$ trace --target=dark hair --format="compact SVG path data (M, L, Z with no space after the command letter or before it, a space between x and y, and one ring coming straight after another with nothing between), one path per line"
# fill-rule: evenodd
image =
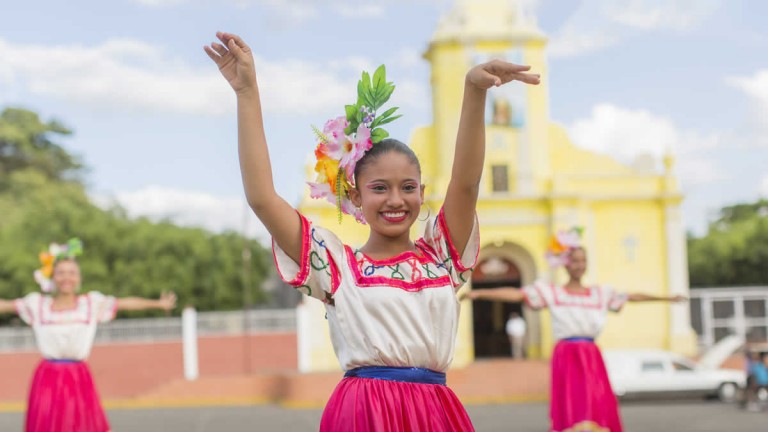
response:
M355 181L357 179L366 166L378 159L380 156L390 152L397 152L407 157L411 163L415 165L420 175L421 173L420 163L414 151L404 143L396 139L391 138L387 138L378 143L374 144L357 163L355 168L354 175Z

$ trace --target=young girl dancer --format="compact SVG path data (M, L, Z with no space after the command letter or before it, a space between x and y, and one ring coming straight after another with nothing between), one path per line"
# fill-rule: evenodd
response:
M34 292L14 301L0 300L0 312L16 312L22 320L33 328L38 348L43 357L34 374L29 395L25 426L25 432L108 432L110 428L86 361L90 353L98 324L110 321L114 318L117 310L138 310L157 309L170 310L175 307L176 299L174 293L163 293L158 301L135 297L116 298L93 291L79 295L81 279L79 266L75 259L82 251L80 240L74 239L64 245L52 244L48 252L39 255L44 267L34 273L42 291L53 295L44 295Z
M359 250L343 244L332 232L311 223L275 192L261 112L261 106L251 50L237 35L216 33L220 41L204 48L237 94L240 164L247 201L273 237L275 261L283 280L325 303L334 350L346 374L328 401L321 422L320 431L473 431L468 415L452 391L445 386L445 371L452 359L459 312L455 291L463 284L476 260L479 245L475 209L484 157L484 108L487 89L516 80L533 84L539 81L538 76L523 72L530 68L497 61L478 66L467 72L452 173L442 210L429 222L422 238L412 241L409 233L425 198L418 159L404 143L387 138L387 133L379 127L395 118L393 108L379 115L377 111L394 91L381 66L372 77L365 73L358 85L358 102L345 107L346 115L329 121L317 135L317 181L310 184L313 197L324 197L335 203L341 211L369 224L370 236Z
M565 266L570 280L563 286L538 282L522 289L512 288L484 289L473 290L461 297L474 300L490 300L512 302L524 302L533 309L549 308L554 336L557 341L551 361L551 389L550 412L552 432L601 431L608 432L621 432L622 428L616 399L612 390L601 354L594 341L603 328L608 311L619 312L626 302L659 301L684 302L684 297L659 297L642 294L625 294L617 292L608 286L584 286L581 279L587 268L587 252L580 244L580 230L573 229L553 237L547 257L553 267Z

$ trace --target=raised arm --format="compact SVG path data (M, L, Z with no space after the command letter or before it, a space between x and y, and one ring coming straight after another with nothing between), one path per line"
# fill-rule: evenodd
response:
M16 311L14 301L12 300L6 300L0 299L0 314L7 313L13 313Z
M298 215L293 207L278 195L274 187L273 177L263 123L261 105L252 52L239 36L227 33L217 32L216 36L224 44L214 43L204 47L205 52L217 65L220 71L235 91L237 98L238 144L241 173L247 202L280 247L296 262L300 262L301 246L301 223Z
M460 298L460 300L468 299L469 300L484 300L517 303L523 302L525 299L525 295L522 290L515 288L498 288L494 289L475 289L463 294Z
M177 299L175 294L172 292L163 292L159 299L150 299L138 297L123 297L117 299L117 310L134 311L155 309L159 309L169 311L175 308Z
M673 302L675 303L680 302L684 302L688 300L685 296L654 296L645 294L637 293L629 293L626 299L630 302L650 302L654 301Z
M484 166L485 146L485 111L487 90L494 86L500 86L515 80L530 84L539 84L539 75L524 73L531 67L517 65L497 60L473 67L466 75L462 108L456 142L452 173L443 207L446 221L453 242L459 252L463 251L469 239L473 227L481 177Z

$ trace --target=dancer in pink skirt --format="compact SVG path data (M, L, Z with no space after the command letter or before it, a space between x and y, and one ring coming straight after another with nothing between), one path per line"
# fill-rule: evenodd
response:
M453 356L459 309L456 292L466 280L477 257L479 245L475 209L483 164L485 140L484 117L486 89L516 80L536 84L539 76L525 73L529 68L498 61L478 66L467 72L452 175L441 211L426 224L424 235L413 242L409 234L425 199L418 158L405 144L390 138L381 126L395 119L394 108L379 113L395 87L387 82L383 65L372 77L365 73L358 84L358 100L345 107L345 115L328 121L322 130L316 129L317 180L310 184L312 197L324 198L337 205L340 214L347 213L368 224L370 232L367 242L358 250L342 243L335 234L310 222L275 192L251 50L237 35L218 33L218 42L204 48L237 94L240 163L246 196L250 206L272 235L276 265L283 279L306 294L325 302L331 337L337 357L346 374L333 393L322 416L320 431L411 432L472 431L473 427L464 408L445 383L445 372Z
M642 294L622 294L607 286L584 286L581 280L587 268L587 253L580 243L580 228L560 233L552 239L547 257L553 267L565 266L570 280L564 285L547 284L538 282L522 289L512 288L482 289L473 290L462 297L467 299L521 302L534 309L549 308L554 336L557 341L551 361L551 397L550 404L551 432L621 432L622 428L617 401L611 387L602 356L594 341L603 328L608 312L619 312L626 302L655 301L684 301L685 297L659 297Z
M176 299L174 293L165 293L157 300L134 297L117 298L94 291L79 295L81 280L79 265L74 258L82 252L82 245L79 240L73 239L65 245L51 244L49 251L40 255L44 267L35 272L35 278L46 295L35 292L14 301L0 300L0 312L16 312L22 320L33 328L38 348L43 357L34 374L29 394L25 426L25 432L108 432L110 428L86 360L90 353L98 324L110 321L114 318L117 310L138 310L157 309L170 310L175 307Z

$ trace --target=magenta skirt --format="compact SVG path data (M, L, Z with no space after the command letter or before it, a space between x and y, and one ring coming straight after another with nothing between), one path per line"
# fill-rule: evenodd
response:
M371 378L348 377L343 379L336 387L323 413L319 432L462 432L475 431L466 411L454 393L445 385L393 381Z
M617 401L611 387L602 356L598 348L592 341L583 340L562 340L557 343L552 359L551 401L550 412L553 432L622 432L622 427L619 415Z
M85 362L58 361L42 360L36 369L32 382L29 396L25 428L25 432L108 432L110 428L104 411L100 403L99 396L94 384L90 370Z

